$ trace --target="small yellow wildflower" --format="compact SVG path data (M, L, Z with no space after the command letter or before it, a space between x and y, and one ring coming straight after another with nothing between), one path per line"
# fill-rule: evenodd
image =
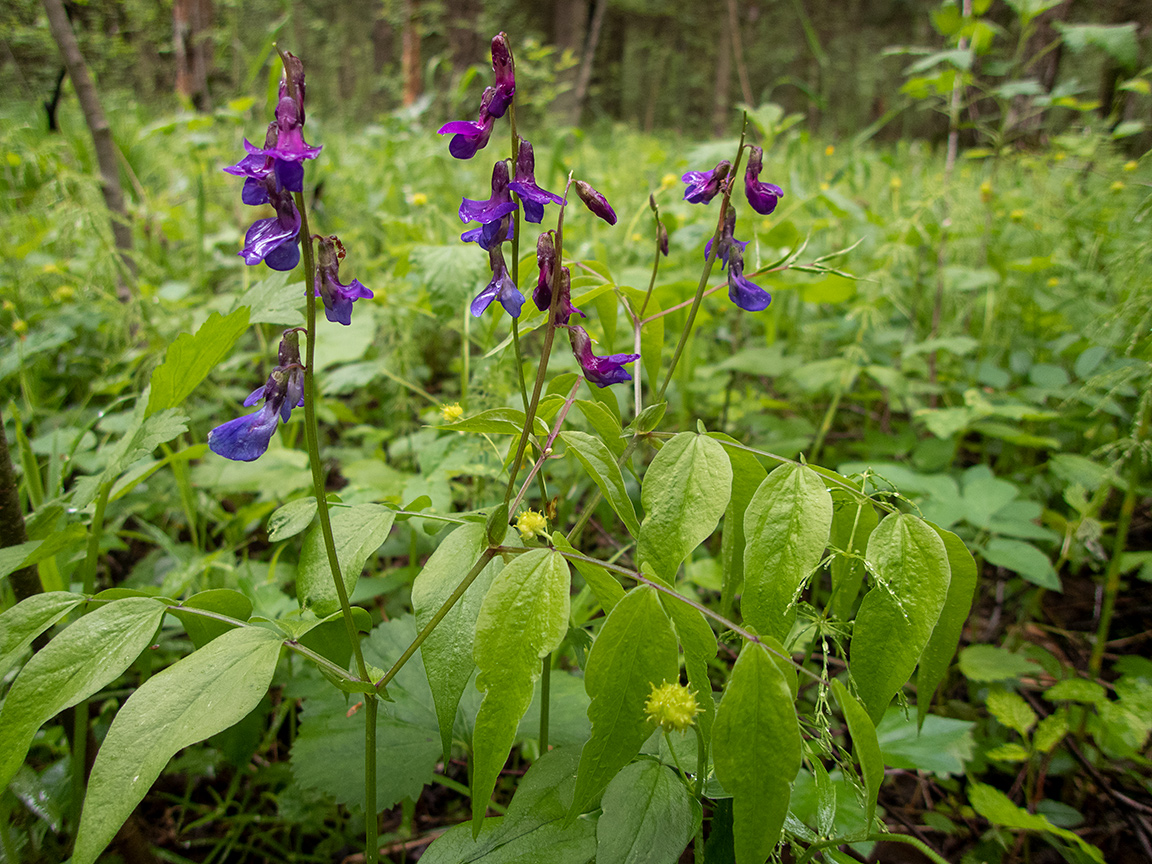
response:
M677 683L666 682L658 686L653 685L650 695L645 705L645 710L647 718L668 732L675 731L682 732L692 725L697 714L703 711L692 692L686 687Z
M19 154L13 152L9 152L4 155L8 165L12 167L16 167L20 165L23 160Z
M1125 184L1121 181L1117 180L1111 184L1110 189L1114 192L1119 192L1124 190Z
M18 335L22 336L28 332L28 325L26 321L22 319L16 319L12 324L12 331Z
M1053 157L1054 161L1064 161L1066 157L1066 154L1062 152L1057 152Z
M631 241L635 243L641 242L643 239L642 235L638 232L634 232L631 236Z
M893 190L899 190L902 186L902 182L901 177L895 176L890 179L890 188Z
M1125 163L1123 167L1123 171L1130 173L1135 172L1138 168L1138 161L1132 160Z
M411 194L408 199L409 203L414 206L425 206L428 202L428 197L425 193L419 192Z
M834 145L829 144L825 149L825 155L830 156L834 155L835 151Z
M820 187L821 191L828 191L830 188L830 184L827 182L821 182Z
M75 294L75 290L73 286L69 285L61 285L54 290L52 295L54 300L57 302L65 302L72 299Z
M515 526L524 540L537 536L546 535L547 531L547 521L542 513L529 509L520 513L516 521Z
M1017 222L1021 222L1024 218L1027 212L1023 209L1015 209L1010 212L1009 217L1012 221Z
M452 403L454 404L442 406L441 412L443 417L446 422L451 423L458 421L463 417L464 412L459 403Z
M991 182L985 179L980 185L979 189L983 203L988 203L991 201L993 193L993 188Z
M5 299L2 304L2 309L6 312L10 312L15 310L15 304L11 300Z
M1055 287L1059 285L1060 281L1057 277L1050 277L1047 281L1048 287Z
M54 262L50 262L43 265L42 272L47 273L60 273L61 271L60 267Z
M661 180L661 189L667 189L676 186L680 179L676 174L670 173L666 173Z

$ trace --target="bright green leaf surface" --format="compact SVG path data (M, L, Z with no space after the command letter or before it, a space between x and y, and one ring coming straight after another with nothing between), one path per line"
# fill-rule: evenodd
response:
M345 588L351 594L367 559L377 550L387 537L394 520L394 511L377 504L360 504L350 507L336 507L331 509L331 523L338 560ZM301 554L297 579L297 596L302 606L310 608L321 618L339 609L339 602L324 543L320 525L318 521L306 534Z
M564 431L560 436L564 442L599 488L633 537L639 536L640 526L631 500L628 495L620 469L606 445L594 436L574 431Z
M724 447L733 471L732 493L724 515L721 551L722 573L721 611L730 611L735 597L741 589L744 581L744 565L745 545L744 518L747 507L757 489L768 473L753 454L735 447ZM733 438L721 432L710 432L707 436L723 443L737 443Z
M1044 692L1044 698L1049 701L1072 701L1096 704L1106 701L1107 697L1104 687L1095 681L1079 678L1071 678L1056 683Z
M958 536L951 532L933 526L944 543L949 565L950 577L944 605L930 638L920 658L917 674L917 706L919 723L927 715L934 693L946 674L959 642L963 627L971 608L977 585L978 574L974 559Z
M1043 815L1030 813L1026 810L1014 804L1005 793L989 785L981 783L971 783L968 787L968 796L973 808L992 823L1012 829L1047 832L1074 843L1093 860L1105 864L1101 851L1072 832L1056 826Z
M1060 579L1053 568L1049 558L1034 545L1020 540L995 537L986 544L983 551L983 556L988 563L1016 572L1028 581L1045 588L1056 591L1063 591Z
M1028 658L997 646L982 644L968 645L960 652L958 663L960 670L969 681L983 683L1016 679L1024 675L1035 676L1042 671L1040 666Z
M869 828L873 825L878 793L884 778L884 763L875 727L863 706L850 694L840 680L834 679L832 683L832 691L844 714L852 740L854 750L861 768L867 812L866 818Z
M610 782L603 795L601 804L602 812L597 825L597 861L618 864L674 864L693 835L699 817L695 802L684 783L667 767L651 759L643 759L626 767Z
M796 615L792 606L803 584L816 568L828 543L833 516L832 499L822 478L806 466L786 464L775 468L760 485L749 504L744 519L746 545L744 563L745 582L741 608L745 621L759 631L782 641L786 639Z
M830 566L833 594L831 610L833 615L843 621L849 620L865 575L863 556L869 538L879 521L875 508L871 504L841 490L833 494L833 516L830 534L830 545L861 557L836 556Z
M801 737L791 693L784 676L765 650L754 643L747 643L739 656L718 709L712 736L713 755L716 776L733 798L733 829L736 864L759 864L769 856L779 840L788 808L791 785L801 765Z
M591 589L606 614L623 598L625 592L619 582L604 568L585 560L570 559L572 563ZM553 536L553 545L562 552L577 552L562 534L556 531Z
M73 857L74 864L93 864L177 751L220 732L242 719L260 702L272 680L282 641L272 632L255 626L233 630L149 679L129 699L119 711L99 751L91 775Z
M672 582L680 564L715 528L729 501L732 482L732 468L721 444L706 436L685 431L667 442L649 466L644 478L641 498L645 513L638 537L638 561L649 563L660 576Z
M31 596L0 614L0 679L16 663L22 653L30 646L34 639L58 621L72 609L86 599L82 595L66 592L47 592Z
M559 645L568 629L570 572L564 557L550 549L536 549L520 555L499 572L484 598L477 617L473 656L479 671L475 684L485 695L476 719L473 740L473 785L472 790L473 833L478 831L500 770L506 761L519 722L531 702L534 683L541 673L541 659Z
M106 604L66 628L29 660L15 680L0 711L0 788L6 786L21 764L37 729L60 711L91 696L120 676L152 640L165 613L165 605L156 599L133 597Z
M603 403L593 400L575 400L575 405L616 458L620 457L627 445L625 440L622 436L622 429L619 421Z
M488 410L474 416L451 423L439 425L439 429L478 433L520 435L524 427L526 417L523 411L509 408L497 408ZM536 416L533 426L535 435L545 436L548 434L548 429L540 418Z
M989 692L987 699L987 706L990 713L1001 723L1025 738L1037 720L1037 715L1021 695L1015 692L1002 689L994 689Z
M249 598L240 592L229 589L211 589L194 595L181 603L181 607L203 610L223 615L243 621L247 621L252 612L252 604ZM180 609L172 610L172 614L181 621L195 648L200 648L224 633L234 628L230 624Z
M277 509L269 518L268 527L268 541L274 543L279 542L295 536L308 528L315 517L317 510L317 503L314 495L294 500Z
M0 550L0 579L16 571L35 564L72 545L78 545L86 539L88 533L81 524L72 523L42 539L32 540Z
M928 771L943 776L962 773L966 762L971 759L974 747L971 731L975 723L928 714L919 730L915 719L906 717L904 710L894 705L886 713L881 723L877 724L876 730L885 765L898 768Z
M717 640L702 612L667 594L660 593L661 604L671 617L684 652L684 661L690 687L703 710L697 719L706 740L710 737L715 712L715 700L712 694L712 686L708 673L708 663L716 658Z
M164 361L152 372L150 393L145 417L180 405L220 361L226 357L236 341L247 329L249 322L249 310L245 307L240 307L226 317L214 312L194 334L182 334L168 347Z

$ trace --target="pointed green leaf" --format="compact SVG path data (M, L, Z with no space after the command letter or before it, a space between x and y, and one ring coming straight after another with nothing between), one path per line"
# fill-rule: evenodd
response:
M294 500L275 510L269 518L268 527L268 540L273 544L290 538L297 535L309 527L317 512L317 502L315 496L310 496Z
M524 428L526 416L523 411L510 408L497 408L484 411L474 416L451 423L439 425L437 429L476 433L520 435ZM549 429L537 415L533 423L534 435L547 436Z
M662 310L659 301L654 295L649 300L645 313L648 320L641 329L641 351L644 373L649 383L649 388L653 390L662 380L662 353L664 344L666 316L652 318Z
M833 595L831 609L834 616L843 621L849 620L865 574L863 555L869 538L879 521L875 508L867 501L851 495L842 489L832 493L833 505L833 515L830 545L851 554L845 556L837 555L833 560L830 567Z
M977 585L977 568L974 558L957 535L932 525L944 543L949 564L950 576L945 602L929 641L921 656L917 673L917 703L918 721L922 724L931 704L934 693L944 678L958 646L964 624L968 618Z
M620 422L614 414L601 402L594 400L575 400L575 405L616 458L621 456L627 445Z
M832 684L832 691L844 714L856 756L860 764L864 787L865 802L867 810L866 823L870 832L874 822L878 793L884 777L884 763L879 744L875 726L862 705L848 693L847 689L839 679L833 679Z
M181 608L171 609L172 613L184 626L187 633L195 648L200 648L229 630L233 629L234 625L186 611L185 608L203 610L223 615L246 622L252 613L252 601L245 595L232 589L211 589L196 594L179 604Z
M993 824L1003 826L1011 829L1047 832L1076 844L1091 860L1104 864L1104 858L1100 849L1084 840L1073 832L1056 826L1044 815L1031 813L1013 803L1005 793L989 785L981 783L970 783L968 787L968 797L973 808Z
M597 861L618 864L674 864L694 834L700 818L699 807L685 785L669 768L654 760L644 759L627 766L610 782L602 797L602 813L597 824Z
M659 593L661 604L671 617L684 652L684 660L690 686L703 710L698 719L705 740L709 739L715 714L715 700L712 693L712 686L708 673L708 664L716 657L717 649L716 637L704 616L699 610L668 594Z
M640 526L631 500L628 495L620 469L607 446L596 437L578 431L564 431L560 436L567 446L599 488L633 537L639 536Z
M744 521L746 509L756 490L768 474L754 454L735 447L724 447L733 470L732 495L725 511L721 550L722 572L722 586L721 609L725 614L731 611L735 597L741 591L744 580L744 560L746 540L744 530ZM731 436L718 432L709 432L708 436L721 442L738 443Z
M165 613L164 603L150 598L127 598L97 608L62 631L25 664L12 686L0 711L0 788L4 788L18 770L38 727L62 710L88 698L119 677L151 642Z
M154 369L151 378L151 388L145 416L179 406L219 362L225 358L237 340L248 329L249 311L246 307L240 307L226 317L214 312L194 334L182 334L168 347L163 363Z
M1029 732L1036 723L1038 718L1035 712L1020 694L1012 691L996 688L989 691L987 698L987 707L990 713L1003 725L1013 730L1026 739Z
M744 565L745 584L740 608L746 622L762 633L786 640L796 613L792 607L804 583L815 570L828 543L833 514L832 501L824 480L813 470L804 465L786 464L774 469L758 488L747 508L744 519L746 542Z
M481 605L477 620L473 656L479 671L475 686L485 694L476 719L473 737L473 785L472 790L473 836L478 832L499 773L507 759L520 720L531 702L534 684L541 673L541 659L557 647L567 631L570 606L570 571L562 555L551 549L535 549L518 556L496 576Z
M88 534L84 527L77 523L72 523L42 539L37 539L0 549L0 579L16 571L33 565L71 546L78 546L87 538Z
M593 802L614 775L634 757L655 728L645 715L645 705L653 686L678 679L677 642L671 621L661 605L656 590L648 586L639 586L628 592L607 617L589 653L585 674L585 688L591 699L588 711L593 733L582 750L572 813L580 813Z
M950 579L950 570L944 541L925 521L907 514L893 513L882 520L869 539L866 555L870 571L878 583L865 596L856 617L850 647L850 670L859 695L874 723L878 724L894 694L905 684L915 668L944 607Z
M722 445L707 436L686 432L677 435L666 443L649 466L644 478L641 497L645 515L638 537L638 559L651 565L657 574L670 582L674 581L679 565L715 528L729 501L732 483L732 467Z
M259 626L234 629L147 680L120 709L98 753L89 783L73 857L74 864L93 864L173 756L179 750L229 728L256 707L272 682L282 642L276 635Z
M718 709L712 736L713 756L716 776L733 798L733 831L736 864L761 864L772 852L780 838L788 807L792 783L801 765L801 737L791 693L784 676L765 650L755 643L746 643L733 669Z
M84 596L68 592L49 592L33 595L0 614L0 679L4 676L36 638L84 600Z
M473 648L477 617L483 599L496 575L504 565L498 556L488 564L426 639L420 649L436 708L444 753L450 753L453 726L461 696L474 670ZM417 576L412 586L412 601L418 629L426 626L478 560L485 547L485 525L470 522L457 528L444 539Z
M392 526L395 512L378 504L359 504L351 507L334 507L331 512L331 525L340 568L346 590L351 596L366 561L384 542ZM301 606L312 609L319 617L324 617L339 609L339 601L325 547L320 524L318 520L305 535L297 576L297 595Z

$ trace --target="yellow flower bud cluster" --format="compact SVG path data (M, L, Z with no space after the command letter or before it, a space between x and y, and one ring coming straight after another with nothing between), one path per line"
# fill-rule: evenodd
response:
M524 540L537 536L547 536L547 521L542 513L529 509L519 513L515 526Z
M441 413L446 422L451 423L458 421L463 417L464 411L458 402L453 404L442 406Z
M684 731L693 724L696 716L703 711L692 692L686 687L678 683L664 683L658 686L654 685L645 706L646 717L666 731Z

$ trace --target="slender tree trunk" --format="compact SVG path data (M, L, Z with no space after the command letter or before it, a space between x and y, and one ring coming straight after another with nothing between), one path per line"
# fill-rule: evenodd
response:
M741 87L741 94L746 105L753 106L753 100L748 71L744 59L740 34L738 0L727 0L728 18L728 26L731 38L732 51L738 77Z
M454 74L458 77L462 75L470 65L483 62L485 58L484 46L479 30L480 0L449 0L446 4L447 36Z
M57 43L92 137L102 182L102 192L109 211L115 245L128 272L135 277L135 264L132 257L132 233L120 180L117 150L107 120L101 107L98 95L61 0L43 0L53 38ZM127 300L131 295L130 289L121 281L118 291L121 300Z
M174 50L176 61L176 78L175 87L178 95L192 104L197 111L211 111L211 102L208 85L208 75L211 64L212 44L207 34L212 25L213 11L211 0L175 0L173 7Z
M403 98L403 106L410 106L419 98L422 92L421 55L418 0L404 0L404 20L402 38L402 72L404 85Z
M588 21L589 0L556 0L553 22L554 37L553 41L562 58L567 51L569 57L577 58L576 62L558 73L557 83L561 91L555 100L553 107L555 112L566 125L576 125L579 121L579 107L576 102L576 87L580 71L579 59L582 55Z
M716 76L714 89L712 122L714 133L717 137L723 137L728 126L730 106L730 87L732 68L732 31L730 18L726 16L720 20L721 33L717 46Z
M599 41L604 18L607 10L607 0L596 0L587 40L583 52L581 64L574 95L574 113L577 123L582 111L591 79L592 68Z

